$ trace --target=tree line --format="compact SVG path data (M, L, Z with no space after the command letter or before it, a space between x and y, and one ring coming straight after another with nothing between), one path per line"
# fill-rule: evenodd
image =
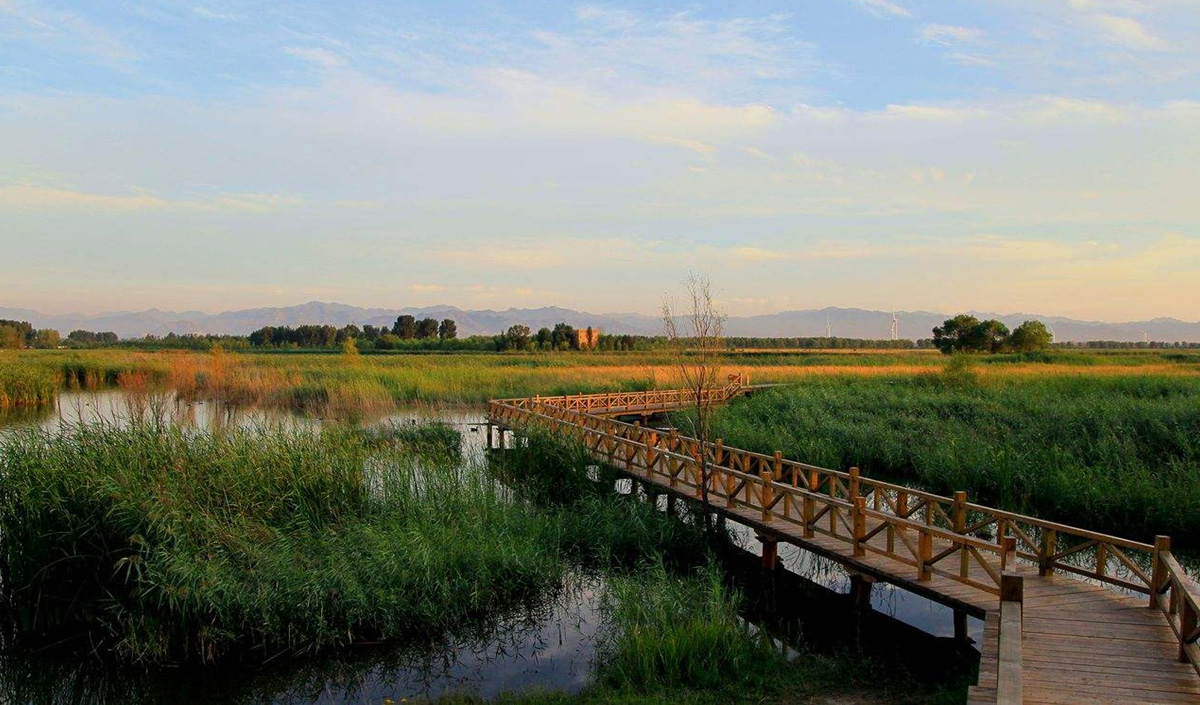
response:
M95 332L83 330L70 331L65 341L56 329L36 329L27 321L0 319L0 349L51 349L61 347L86 347L117 344L120 340L115 332Z

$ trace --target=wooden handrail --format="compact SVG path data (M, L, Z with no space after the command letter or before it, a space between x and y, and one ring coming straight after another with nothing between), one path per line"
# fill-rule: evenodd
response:
M957 534L974 535L992 526L997 527L991 552L997 552L1009 535L1016 539L1014 557L1037 563L1044 574L1059 570L1132 591L1150 594L1150 573L1155 549L1152 545L969 502L859 475L856 482L860 495L872 501L873 509L907 520L919 511L928 514L926 526L949 528ZM745 471L771 470L776 480L794 478L796 486L814 491L823 486L853 505L849 489L852 474L787 459L780 460L771 455L680 437L683 443L703 453L718 466ZM550 407L582 415L561 421L580 425L589 412L562 405L560 401L568 396L514 400L498 400L492 403L527 410ZM652 392L634 392L603 395L582 395L574 398L619 399L626 404L637 399L668 399L685 399L688 390L663 390ZM625 437L637 433L635 425L608 419L612 432ZM974 515L974 521L954 525L956 512L962 517ZM736 379L725 390L731 389L739 383ZM719 453L722 463L715 462Z
M1179 641L1178 657L1180 662L1189 663L1200 675L1200 592L1169 549L1169 540L1160 537L1153 575L1155 589L1151 596L1151 607L1156 607L1162 611Z
M1000 705L1020 705L1023 701L1022 663L1023 615L1023 577L1015 573L1004 573L1001 578L999 634L996 702Z

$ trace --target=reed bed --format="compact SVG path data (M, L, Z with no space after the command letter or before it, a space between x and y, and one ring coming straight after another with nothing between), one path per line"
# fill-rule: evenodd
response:
M369 436L351 428L331 427L316 433L282 429L232 430L215 433L136 423L80 426L53 433L26 431L5 439L0 450L0 588L20 640L35 643L72 642L131 662L213 661L235 653L255 659L398 635L443 630L503 604L528 597L562 574L556 517L524 511L484 472L413 453L420 445L447 440L447 430L405 431Z
M728 444L762 452L782 451L787 457L831 468L859 467L864 474L898 481L945 494L966 489L972 500L1143 540L1165 533L1192 544L1200 538L1200 378L1188 375L1072 375L997 376L972 364L953 363L941 375L815 378L803 384L738 401L716 412L713 431Z
M761 689L786 662L781 652L769 640L753 633L739 617L740 594L725 586L723 571L711 562L689 575L675 574L658 563L637 574L610 578L602 605L611 630L609 638L601 645L599 681L610 688L647 692L685 688L736 692L746 688Z
M389 354L347 356L338 354L228 353L215 349L211 352L137 352L117 350L59 351L23 351L0 356L0 407L49 403L54 397L52 375L60 378L57 387L91 389L118 385L122 374L145 373L149 383L172 389L185 399L211 399L230 403L288 409L316 415L346 417L376 413L404 403L480 403L490 398L664 388L678 385L678 366L663 352L470 354L439 355ZM826 376L892 376L940 373L944 356L918 351L730 351L724 358L722 373L747 372L758 383L799 382ZM1050 353L978 357L979 374L986 377L1109 376L1141 374L1200 377L1200 355L1175 351L1057 351Z
M441 633L550 591L570 565L612 566L669 550L680 557L703 555L701 532L632 498L619 496L588 481L581 453L535 438L497 471L461 459L459 431L441 423L364 427L336 424L305 430L288 427L206 430L177 426L152 416L132 415L121 422L71 426L58 431L21 430L0 440L0 594L20 643L35 645L66 643L135 663L254 660L394 637Z

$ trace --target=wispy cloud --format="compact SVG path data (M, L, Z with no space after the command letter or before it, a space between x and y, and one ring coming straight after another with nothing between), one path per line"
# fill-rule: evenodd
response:
M905 8L892 0L850 0L875 16L887 16L910 17L912 13Z
M16 210L43 211L70 209L117 212L182 210L193 211L214 211L256 213L267 213L300 205L301 199L276 194L254 193L219 193L180 199L164 198L140 187L128 187L125 193L110 194L90 192L68 188L27 183L13 183L0 186L0 205Z
M330 69L339 67L345 64L345 58L325 48L313 47L285 47L284 52L294 57L305 61L324 69Z
M111 64L127 62L139 58L139 54L124 41L109 31L88 20L80 13L49 8L27 0L0 0L0 21L5 15L16 21L15 36L19 39L47 42L54 42L64 50L84 53Z
M977 28L935 23L923 25L918 32L918 39L924 43L945 46L951 46L976 42L983 38L983 31Z
M1138 21L1133 18L1109 14L1099 14L1094 17L1093 21L1108 40L1131 49L1155 51L1164 51L1172 48L1168 42L1155 34Z

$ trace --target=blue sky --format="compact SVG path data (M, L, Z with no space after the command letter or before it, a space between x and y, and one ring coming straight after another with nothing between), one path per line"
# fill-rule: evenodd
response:
M1114 320L1167 315L1200 320L1200 3L1195 0L826 0L821 2L685 4L278 2L63 2L0 0L0 251L5 261L0 303L56 312L146 308L219 310L320 299L381 306L444 303L475 307L560 305L594 310L651 312L691 269L707 272L731 314L836 305L908 309L1030 311Z

